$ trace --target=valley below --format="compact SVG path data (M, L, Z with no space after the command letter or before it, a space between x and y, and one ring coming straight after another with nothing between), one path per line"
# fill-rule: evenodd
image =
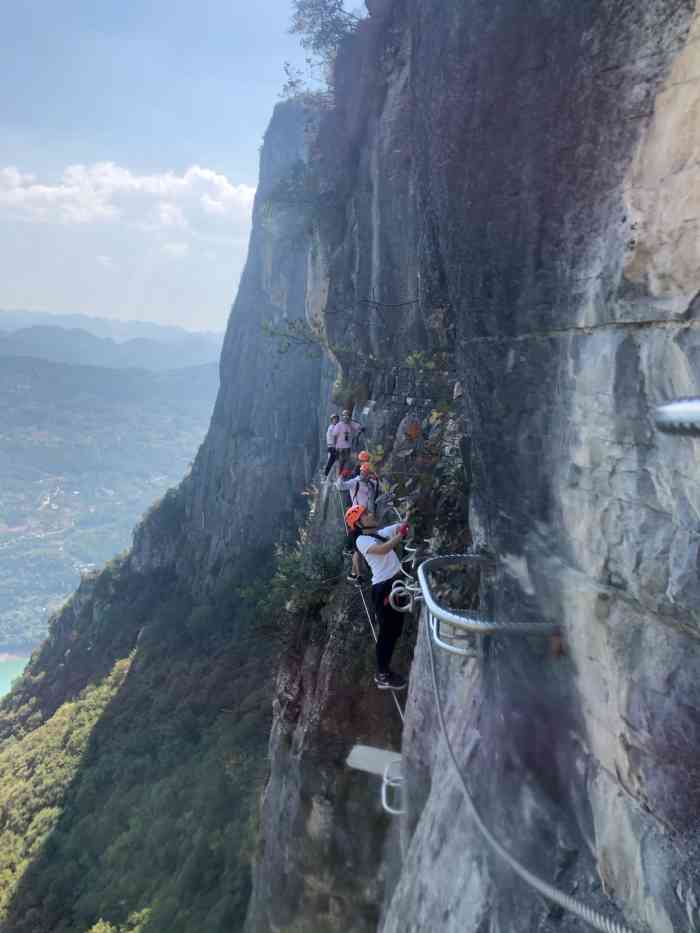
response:
M144 512L185 474L205 434L218 386L218 366L209 364L161 373L52 363L38 358L0 358L0 652L24 656L45 637L49 615L78 584L81 574L94 570L130 545L132 528Z

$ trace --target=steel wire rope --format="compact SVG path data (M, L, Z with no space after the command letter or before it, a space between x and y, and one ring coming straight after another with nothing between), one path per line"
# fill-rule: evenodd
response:
M567 911L577 916L602 933L637 933L632 928L600 913L540 878L519 863L492 834L483 821L476 808L465 778L458 763L447 732L438 686L433 645L428 626L424 625L424 631L428 646L433 690L440 728L450 760L460 782L472 817L482 835L493 849L512 869L522 879L532 888Z
M375 644L377 643L378 639L375 627L372 621L370 613L361 585L356 588L359 590L370 627ZM391 690L391 694L393 698L397 711L403 725L405 721L405 716L397 697L395 691Z
M380 310L394 311L419 304L420 300L418 298L410 299L401 302L391 303L380 302L369 298L357 299L354 304L346 307L333 310L324 310L324 316L330 316L347 313L353 310L359 305L365 305Z
M557 623L541 622L508 622L485 619L475 612L469 610L458 613L441 607L432 596L427 575L428 572L443 566L481 559L478 555L451 554L428 558L421 563L417 573L418 579L427 609L433 616L458 628L484 635L505 633L523 635L535 635L558 634L561 628Z

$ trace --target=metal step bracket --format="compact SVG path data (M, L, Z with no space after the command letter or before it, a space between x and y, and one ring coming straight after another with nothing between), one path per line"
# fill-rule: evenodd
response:
M402 761L400 754L392 751L365 745L354 745L346 761L347 766L382 778L381 799L383 810L392 815L401 815L404 811L400 804L396 805L396 797L400 797L403 784Z
M401 758L397 758L386 765L383 775L381 794L382 806L387 813L393 816L401 815L406 812L400 802L404 780L401 768L402 763ZM389 799L393 797L399 797L398 807Z

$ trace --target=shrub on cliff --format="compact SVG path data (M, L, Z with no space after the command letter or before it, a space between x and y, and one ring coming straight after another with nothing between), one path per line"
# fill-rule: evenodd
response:
M302 47L313 53L323 62L332 61L339 46L343 39L354 32L361 21L359 16L344 9L343 0L293 0L293 15L290 32L300 34Z

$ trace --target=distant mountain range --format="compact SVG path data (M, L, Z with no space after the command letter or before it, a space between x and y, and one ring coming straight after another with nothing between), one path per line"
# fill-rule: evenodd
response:
M71 315L0 311L0 650L28 651L45 636L48 614L78 583L80 571L99 565L127 546L136 520L168 487L180 482L206 432L218 387L218 363L222 341L221 334L187 332L180 328Z
M180 332L177 337L169 336L161 341L147 337L132 338L119 342L110 337L96 336L84 329L41 324L7 332L0 332L0 357L34 357L54 362L124 369L140 368L155 371L165 371L209 364L218 361L221 348L221 338L217 335ZM0 329L4 322L2 316L5 312L0 312Z
M71 330L76 329L85 331L98 337L107 337L119 342L130 339L141 338L165 343L178 342L190 337L208 339L220 349L224 334L205 331L194 332L175 326L139 321L125 321L78 314L56 314L43 311L7 310L0 310L0 331L15 331L36 326L58 327Z

